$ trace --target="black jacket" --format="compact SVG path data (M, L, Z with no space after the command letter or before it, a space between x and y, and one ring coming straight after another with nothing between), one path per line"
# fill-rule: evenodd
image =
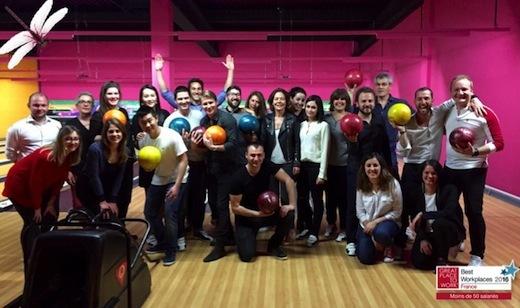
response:
M296 117L292 114L286 113L283 120L278 137L278 141L286 161L293 164L293 166L299 167L300 163L300 139L299 135L300 129L300 124ZM276 145L275 134L275 127L274 112L265 116L261 131L261 139L264 145L266 160L270 160L273 151Z
M364 156L375 152L381 155L385 159L387 166L391 167L391 156L389 143L383 120L381 117L374 113L373 112L372 118L370 123L363 121L363 130L359 133L357 142L348 142L348 152L349 156L348 158L349 164L359 165Z

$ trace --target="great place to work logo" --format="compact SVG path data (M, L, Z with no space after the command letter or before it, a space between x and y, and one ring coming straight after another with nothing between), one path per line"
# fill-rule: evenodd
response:
M499 266L482 266L478 267L466 266L438 266L436 270L436 298L440 300L500 300L511 299L512 283L519 269L515 264L513 259L509 265Z

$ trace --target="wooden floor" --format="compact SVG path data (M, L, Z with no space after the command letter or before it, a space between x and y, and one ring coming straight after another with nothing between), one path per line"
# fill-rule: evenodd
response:
M286 261L279 261L269 256L260 255L254 263L241 263L233 250L224 258L208 264L201 261L210 250L207 242L196 240L188 240L188 251L178 253L177 263L170 267L163 267L161 263L149 264L152 275L152 292L144 307L328 307L434 307L438 306L477 307L483 306L504 307L520 307L520 272L513 284L513 301L435 301L435 275L431 272L422 272L397 264L380 264L372 266L362 266L356 258L346 256L344 252L345 244L332 241L321 242L317 247L307 249L302 241L289 243L286 247L290 259ZM509 205L491 197L485 196L485 214L487 225L487 252L485 261L489 265L508 265L513 258L520 265L520 208ZM23 284L22 257L18 239L22 221L15 212L2 212L0 216L0 241L3 247L0 253L0 302L2 306L21 293ZM143 191L136 187L130 216L141 216L143 201ZM469 241L465 253L459 254L459 261L468 261ZM258 246L259 251L265 250L266 240L261 240ZM260 235L265 238L269 232Z

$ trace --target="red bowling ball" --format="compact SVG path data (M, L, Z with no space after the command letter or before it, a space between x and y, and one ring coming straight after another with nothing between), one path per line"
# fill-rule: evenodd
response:
M277 210L280 206L279 201L277 194L271 191L265 191L258 196L257 200L257 204L261 212L266 213L272 213L272 212Z
M349 88L358 87L360 86L363 81L363 76L361 71L357 69L349 69L345 74L345 79L344 77L345 82Z
M469 147L468 143L473 144L475 140L475 135L474 131L469 128L465 127L457 127L450 133L449 137L449 141L452 146L453 147L457 147L461 149L465 149L465 148Z
M358 134L362 131L363 127L363 122L361 118L357 115L352 113L349 113L341 118L340 121L340 127L343 133L348 136L354 136Z
M204 134L206 130L206 128L202 126L198 126L193 129L191 133L194 134L198 134L202 137ZM196 143L197 146L201 148L204 148L205 146L201 137L200 142Z

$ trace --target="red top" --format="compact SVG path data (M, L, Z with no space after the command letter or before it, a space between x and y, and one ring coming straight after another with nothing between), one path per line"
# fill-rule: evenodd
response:
M51 197L59 194L64 182L67 178L70 165L67 161L61 166L54 162L49 161L49 155L52 150L40 148L17 162L11 167L7 175L3 192L2 194L21 206L36 209L41 208L43 202L47 202Z

